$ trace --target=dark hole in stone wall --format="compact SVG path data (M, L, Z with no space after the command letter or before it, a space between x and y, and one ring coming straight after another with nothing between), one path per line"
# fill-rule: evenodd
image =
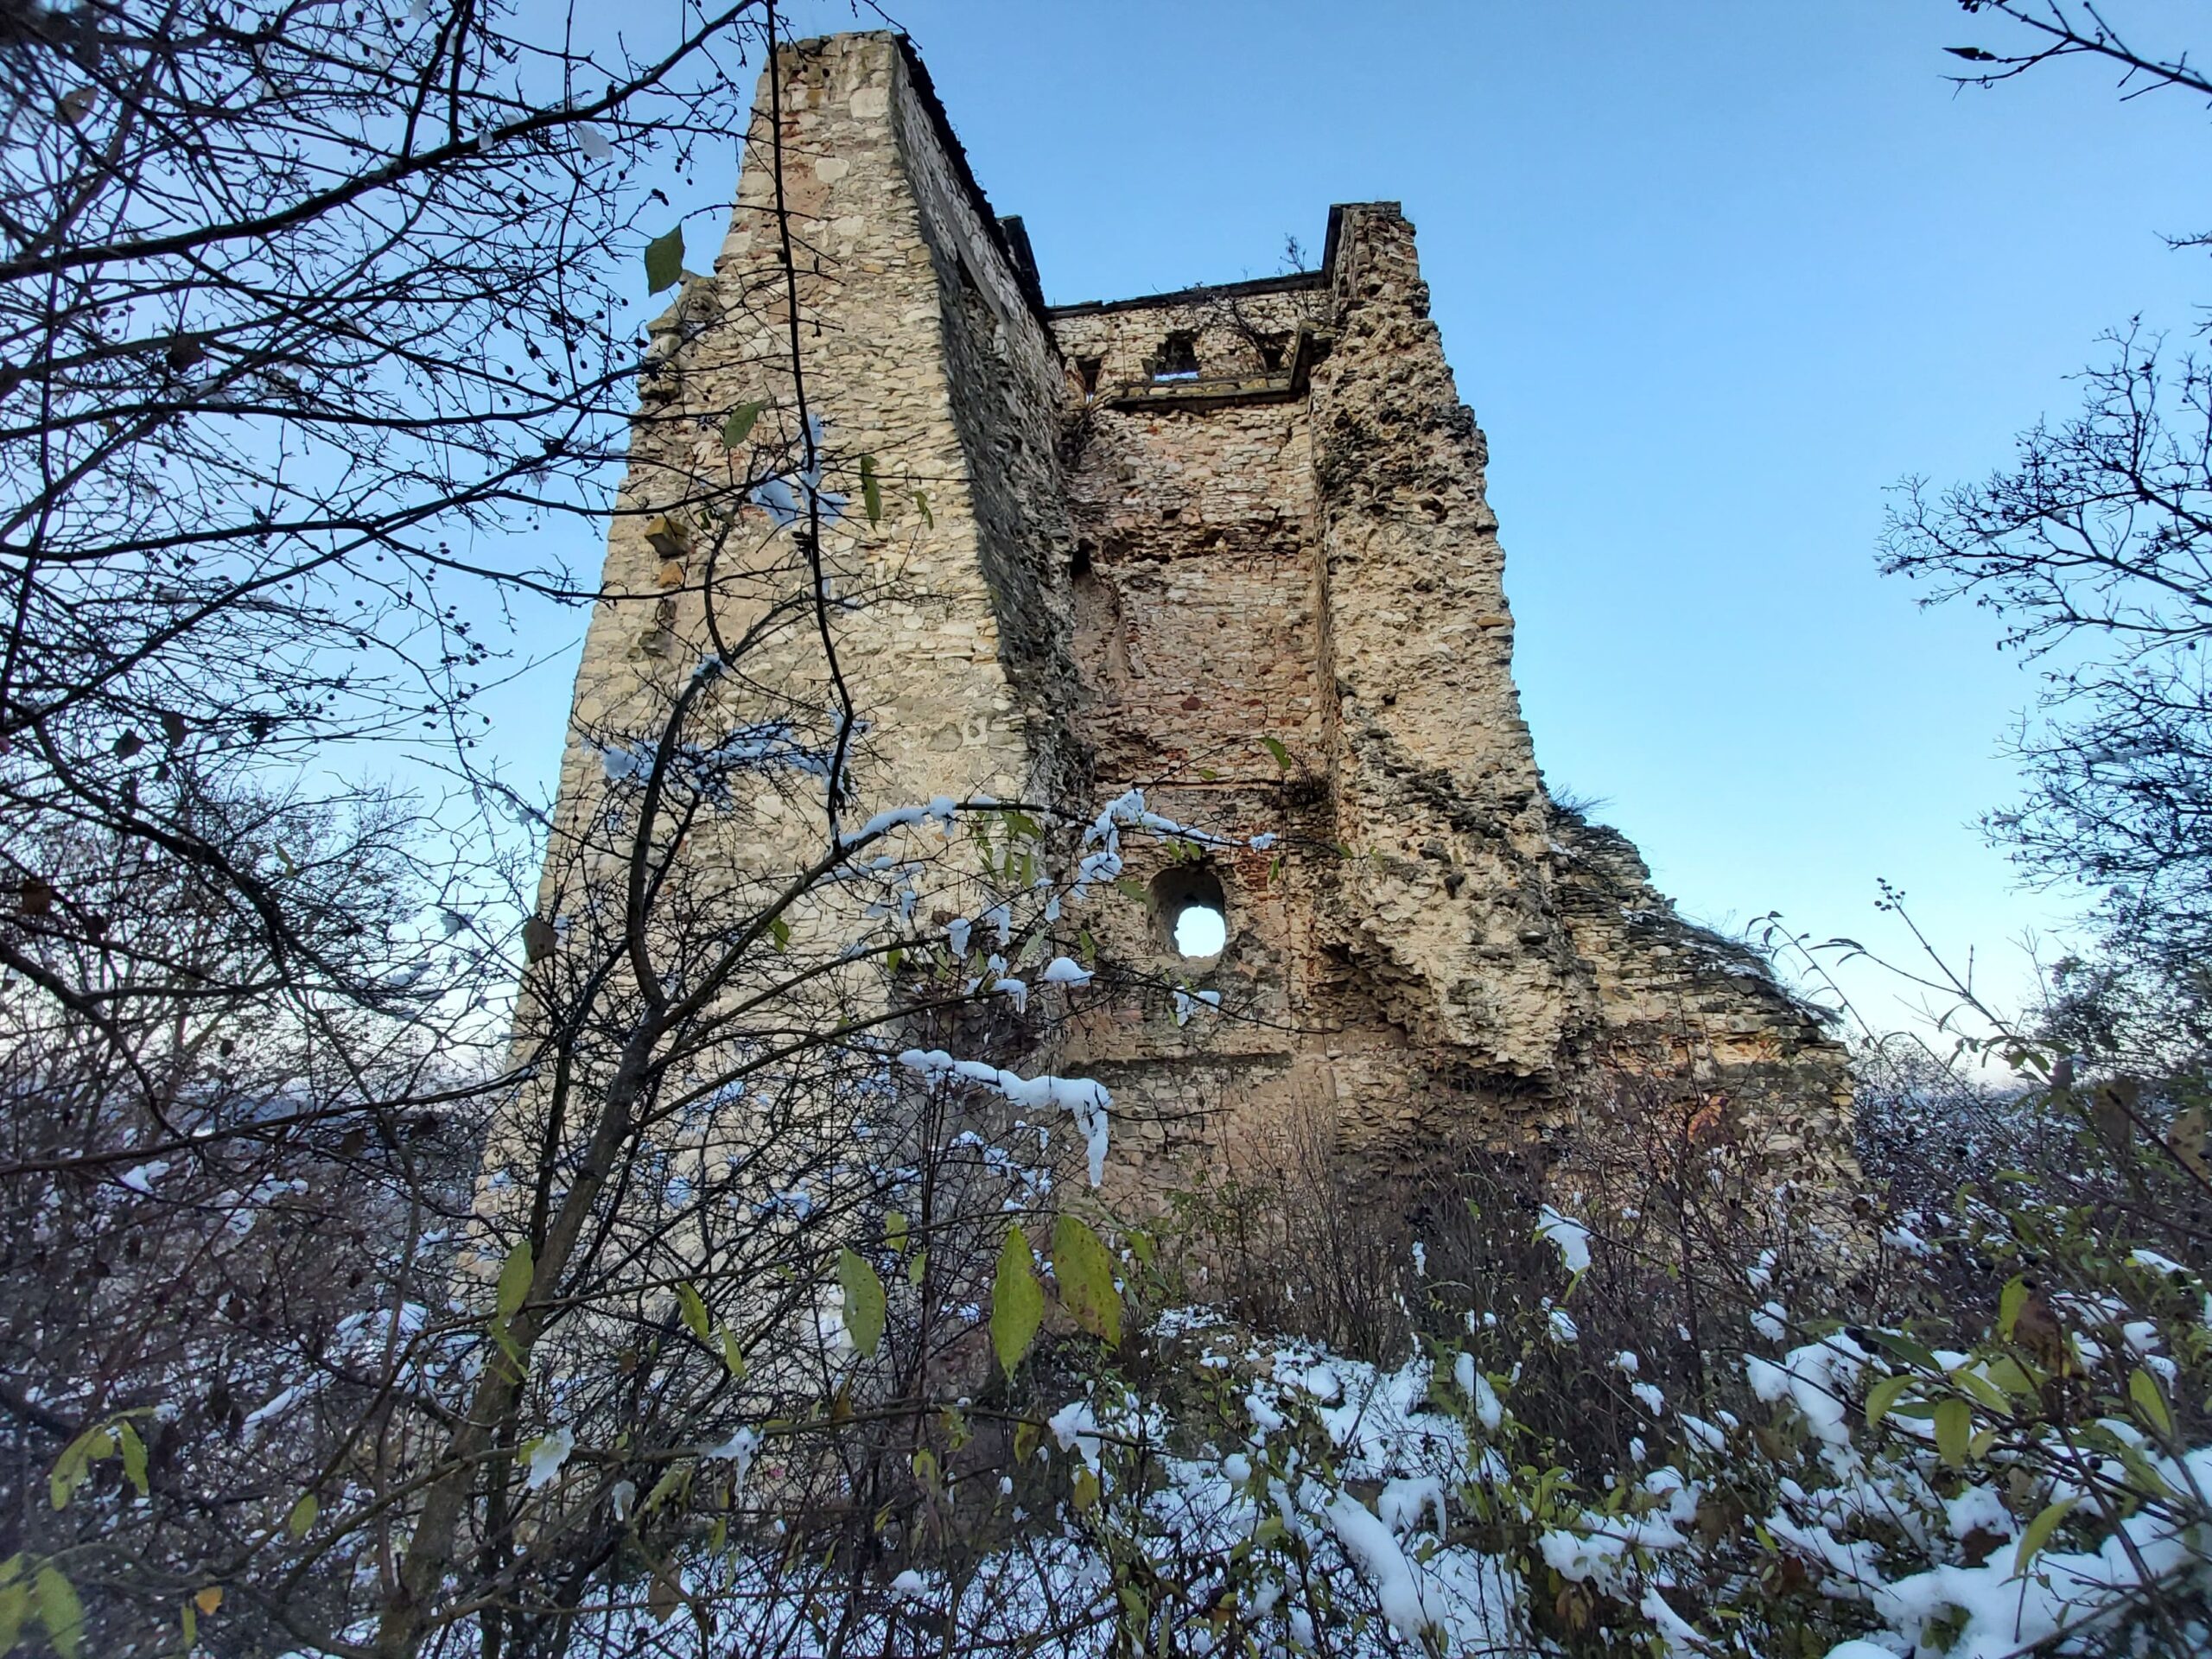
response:
M1195 333L1179 330L1166 336L1154 363L1152 378L1155 383L1196 379L1199 372Z

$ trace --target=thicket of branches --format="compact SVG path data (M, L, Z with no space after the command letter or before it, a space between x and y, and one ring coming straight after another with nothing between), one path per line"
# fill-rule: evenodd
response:
M642 1530L622 1499L548 1528L505 1472L551 1415L590 1421L601 1489L656 1491L666 1459L745 1421L726 1395L753 1339L817 1300L826 1239L880 1236L884 1181L851 1141L876 1119L894 1153L938 1169L879 1098L886 1061L836 941L791 944L785 912L848 882L883 836L836 839L839 757L811 762L821 856L753 889L675 865L673 850L733 786L804 757L731 743L706 677L643 731L594 735L652 758L633 788L564 845L477 762L479 690L499 671L509 607L596 593L533 553L533 527L604 518L637 420L639 247L667 229L669 207L648 182L745 128L751 69L779 22L766 5L674 6L621 37L591 18L473 4L107 4L10 6L0 23L8 131L0 171L0 436L9 639L0 665L0 864L5 864L7 1332L0 1402L9 1470L0 1624L67 1650L166 1651L201 1627L230 1648L543 1649L589 1577ZM553 946L531 906L541 856L559 893L607 846L652 875L543 964L511 1050L506 986ZM742 1285L747 1320L695 1395L661 1362L690 1299ZM727 512L772 474L821 467L794 364L791 453L703 483L688 506ZM517 1407L533 1346L567 1319L571 1367L604 1395ZM474 1249L536 1271L493 1284L454 1275ZM791 1408L811 1379L767 1368L759 1408ZM920 1206L915 1236L962 1213L957 1181ZM398 757L433 784L403 792L361 783ZM786 607L818 607L807 558L790 557ZM474 1191L493 1122L489 1200Z
M632 722L573 734L604 760L604 789L556 825L480 763L478 692L503 666L503 620L534 601L637 601L658 618L672 593L609 594L536 556L533 529L649 509L613 492L626 454L653 453L657 404L637 394L667 351L625 319L632 300L683 280L659 176L746 130L751 73L783 25L772 4L677 5L620 36L592 18L472 3L88 4L0 16L10 129L0 177L0 461L10 484L0 547L12 620L0 681L6 1233L0 1367L0 1649L556 1655L610 1619L710 1634L766 1607L791 1638L883 1618L890 1554L938 1541L995 1349L1002 1443L1028 1402L1003 1395L1047 1308L1016 1221L1096 1333L1118 1306L1106 1247L1051 1195L1095 1180L1107 1103L1095 1084L1007 1072L1091 980L1061 907L1099 901L1143 804L968 804L867 817L863 711L817 708L755 660L784 635L817 642L812 676L839 683L828 545L852 467L810 406L800 342L747 368L768 395L732 416L728 467L652 481L650 511L685 524L704 621ZM737 1580L710 1594L696 1552L734 1540ZM781 286L747 302L799 308L788 223ZM993 1061L947 1070L917 1039ZM780 127L746 163L781 175ZM1016 1317L980 1328L1002 1285ZM359 782L405 761L407 789Z
M2212 1032L2205 917L2212 912L2212 691L2203 648L2212 620L2212 369L2198 348L2139 320L2106 336L2103 357L2082 375L2080 410L2021 433L2013 464L1982 480L1938 490L1912 480L1888 518L1882 567L1926 584L1928 603L1969 600L2001 622L2003 645L2037 667L2041 689L2010 743L2026 784L2023 798L1989 815L1986 826L2036 882L2087 889L2101 899L2097 949L2063 963L2052 1011L2086 1052L2120 1065L2169 1069L2201 1060ZM1961 86L1986 89L2062 65L2106 71L2123 98L2183 98L2212 105L2212 83L2183 41L2152 43L2134 30L2175 21L2063 0L1967 0L1983 40L1955 48ZM2209 245L2198 202L2183 202L2167 240L2184 253Z

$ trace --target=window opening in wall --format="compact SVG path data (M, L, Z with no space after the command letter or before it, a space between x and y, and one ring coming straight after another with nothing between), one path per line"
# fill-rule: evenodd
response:
M1176 332L1169 334L1163 342L1154 365L1152 378L1155 384L1194 380L1198 378L1199 367L1196 352L1196 335L1189 332Z
M1277 372L1282 368L1290 338L1283 334L1260 334L1255 342L1263 366L1269 372Z
M1088 401L1096 396L1103 361L1099 356L1077 358L1076 366L1081 383L1084 397Z
M1159 925L1178 955L1188 960L1209 959L1221 953L1226 940L1225 893L1217 877L1205 866L1176 865L1160 872L1151 883L1151 898Z

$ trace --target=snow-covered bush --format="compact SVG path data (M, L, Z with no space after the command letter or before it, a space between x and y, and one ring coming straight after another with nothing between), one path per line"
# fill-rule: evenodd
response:
M1360 1294L1393 1315L1360 1345L1384 1366L1413 1366L1443 1435L1406 1426L1383 1487L1353 1485L1379 1521L1400 1512L1389 1479L1440 1478L1430 1551L1469 1550L1516 1587L1490 1607L1491 1639L1584 1651L1850 1654L2195 1651L2206 1641L2212 1304L2202 1270L2202 1146L2185 1106L2145 1110L2148 1090L2083 1086L1983 1097L1956 1077L1919 1077L1902 1135L1896 1094L1871 1090L1861 1132L1875 1185L1841 1210L1773 1184L1727 1112L1638 1087L1586 1111L1589 1146L1573 1163L1578 1202L1533 1185L1527 1167L1457 1149L1434 1180L1375 1184L1348 1166L1293 1173L1300 1228L1323 1241L1387 1215L1409 1217L1394 1269ZM1271 1311L1305 1307L1327 1329L1348 1300L1303 1277L1296 1254ZM1230 1388L1255 1428L1280 1439L1299 1398ZM1248 1236L1276 1251L1249 1181L1233 1194L1237 1233L1213 1226L1211 1244ZM1214 1281L1249 1295L1273 1255L1208 1268ZM1943 1186L1959 1146L2015 1152L2027 1168L1986 1158ZM1306 1446L1298 1469L1329 1495L1330 1460ZM1357 1370L1350 1361L1294 1349L1336 1378ZM1884 1207L1882 1187L1943 1201ZM1247 1338L1248 1362L1279 1345Z

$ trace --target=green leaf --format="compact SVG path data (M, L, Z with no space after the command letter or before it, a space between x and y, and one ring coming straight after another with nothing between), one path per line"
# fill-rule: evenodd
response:
M1997 1331L2003 1340L2009 1342L2012 1339L2018 1319L2027 1300L2029 1291L2025 1278L2016 1274L2005 1284L2000 1295Z
M1966 1400L1954 1396L1938 1403L1934 1413L1935 1435L1939 1453L1945 1464L1952 1467L1962 1467L1967 1461L1972 1434L1972 1411Z
M113 1444L104 1425L95 1425L79 1433L60 1453L49 1477L49 1500L55 1510L63 1510L87 1477L90 1462L113 1451Z
M920 1288L926 1274L929 1252L926 1249L918 1249L908 1256L906 1265L906 1278L911 1286Z
M197 1611L188 1599L181 1606L181 1619L183 1646L188 1655L198 1644L198 1623ZM4 1647L0 1647L0 1653L6 1650ZM4 1636L4 1631L0 1630L0 1636Z
M660 1503L680 1488L689 1478L690 1470L683 1463L671 1465L650 1491L637 1513L640 1517L658 1508Z
M534 1259L530 1242L526 1238L518 1242L503 1266L497 1282L497 1312L502 1319L510 1318L521 1308L527 1299L534 1274Z
M1262 745L1274 760L1280 769L1286 772L1291 769L1292 762L1288 750L1280 741L1271 736L1262 736L1260 741Z
M1872 1340L1893 1357L1923 1372L1939 1373L1943 1370L1930 1351L1916 1342L1897 1333L1876 1330L1867 1332Z
M734 1333L726 1327L720 1334L721 1344L727 1370L733 1380L741 1381L747 1374L747 1366L745 1356Z
M723 424L721 436L726 448L736 448L744 443L766 406L765 402L754 401L739 404L730 411Z
M886 1212L884 1224L886 1246L896 1254L904 1255L909 1240L909 1220L902 1211L893 1210Z
M1122 1331L1122 1298L1115 1285L1113 1259L1094 1230L1076 1217L1064 1213L1055 1220L1052 1245L1052 1268L1062 1303L1080 1325L1111 1346L1118 1346Z
M702 1298L692 1285L686 1281L677 1287L677 1306L683 1325L702 1343L709 1341L711 1329L709 1314Z
M288 1531L294 1539L302 1538L312 1529L319 1514L319 1503L312 1491L302 1494L289 1513L285 1523Z
M1961 1368L1951 1374L1951 1381L1961 1390L1988 1411L2009 1418L2012 1410L2011 1400L1999 1387L1971 1369Z
M61 1571L49 1564L40 1567L32 1586L33 1599L48 1641L62 1659L78 1659L85 1617L77 1592Z
M2143 1496L2156 1501L2171 1501L2177 1495L2173 1488L2152 1465L2139 1447L2122 1442L2114 1446L2114 1453L2126 1474L2128 1485Z
M2024 1577L2036 1555L2045 1547L2053 1533L2079 1500L2074 1497L2051 1503L2034 1517L2022 1534L2015 1552L2014 1578Z
M2171 1438L2173 1433L2173 1423L2169 1407L2156 1380L2145 1367L2137 1367L2132 1374L2128 1384L2129 1396L2138 1415L2162 1436Z
M682 227L680 223L665 234L649 242L645 249L644 260L650 293L657 294L676 284L681 278L684 250Z
M837 1268L838 1281L843 1294L843 1323L857 1350L865 1357L874 1356L884 1333L887 1309L886 1293L872 1265L849 1248L841 1249Z
M1915 1379L1908 1375L1885 1376L1869 1388L1866 1400L1866 1417L1870 1428L1878 1426Z
M791 934L790 924L785 918L779 916L771 920L769 930L774 947L780 953L787 949Z
M27 1583L11 1582L0 1588L0 1655L11 1654L21 1641L22 1628L29 1611L30 1588Z
M1003 1371L1011 1376L1028 1350L1040 1325L1044 1309L1043 1292L1033 1271L1031 1247L1020 1226L1011 1225L999 1255L993 1287L990 1332L994 1350Z
M914 501L923 518L925 527L934 530L934 522L926 493L918 490L914 493Z
M145 1446L131 1424L126 1421L118 1423L116 1432L126 1477L142 1497L149 1495L148 1459Z
M881 493L873 455L864 454L860 458L859 470L863 503L868 522L872 527L880 522L881 515Z
M2000 1357L1986 1363L1984 1369L1991 1382L2011 1395L2031 1399L2040 1395L2040 1384L2019 1362L2006 1357Z

